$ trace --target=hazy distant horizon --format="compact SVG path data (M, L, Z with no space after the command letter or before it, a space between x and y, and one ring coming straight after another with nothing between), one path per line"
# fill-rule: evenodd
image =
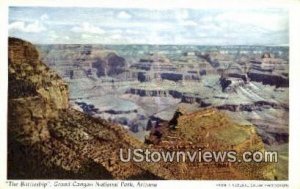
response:
M237 45L210 45L192 44L112 44L94 43L50 43L32 43L35 45L41 45L39 46L46 45L95 45L112 46L131 46L129 45L136 46L194 46L213 47L238 46L249 46L266 47L289 47L289 45L288 44L278 45L244 45L240 44L242 45L235 44Z
M267 47L289 47L289 44L268 45L252 44L248 45L240 44L229 45L231 44L225 45L216 45L210 44L206 45L200 44L129 44L131 43L125 44L113 44L95 43L32 43L35 45L41 45L39 46L46 45L94 45L113 46L131 46L129 45L136 46L174 46L194 46L213 47L232 46L248 46Z

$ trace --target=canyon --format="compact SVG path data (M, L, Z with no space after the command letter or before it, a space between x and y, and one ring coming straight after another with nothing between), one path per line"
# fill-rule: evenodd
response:
M237 47L221 47L217 50L213 47L175 46L167 46L157 47L145 45L138 46L80 45L36 45L14 38L9 38L9 61L8 138L8 178L61 178L104 179L287 179L286 171L288 139L288 49L281 47ZM120 148L138 148L154 150L183 149L194 150L200 148L211 150L235 149L239 152L251 150L279 149L281 163L275 166L269 163L261 164L236 164L232 165L176 163L172 164L163 162L156 163L134 162L125 163L118 160ZM174 132L167 125L178 109L183 109L183 114L178 120L178 129ZM156 124L161 128L162 138L155 139Z
M207 107L214 107L222 111L227 112L240 120L247 121L257 126L266 144L279 144L288 142L288 113L289 109L288 98L288 47L248 46L221 46L163 45L73 45L37 45L42 61L57 72L70 87L70 98L71 106L88 114L118 123L132 131L141 142L147 134L146 125L149 120L170 120L177 108L182 105L192 107L196 110ZM279 138L273 131L278 129L281 134Z

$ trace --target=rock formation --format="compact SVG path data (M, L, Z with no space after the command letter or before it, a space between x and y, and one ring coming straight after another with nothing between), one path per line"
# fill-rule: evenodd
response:
M214 109L201 110L192 114L182 115L178 120L176 130L169 130L167 126L156 124L162 130L155 133L161 133L159 140L154 144L150 138L157 135L151 135L147 145L133 137L123 128L99 118L94 118L87 114L78 111L69 106L68 86L59 76L40 61L38 52L32 44L15 38L9 38L9 88L8 111L8 179L15 179L142 179L274 179L274 172L272 164L267 163L257 164L251 163L231 164L167 162L120 162L120 149L147 149L151 151L174 150L196 150L200 148L210 150L228 150L233 149L239 152L246 150L264 150L263 144L260 137L256 133L255 129L250 125L245 126L235 124L225 115ZM108 55L107 62L121 68L123 60L113 55ZM91 49L86 46L82 52L84 56L77 58L82 61L85 55L92 55ZM96 110L91 105L84 105L85 108ZM189 96L183 96L185 100L189 101ZM171 95L179 95L175 90ZM118 74L113 70L110 74Z
M177 116L177 125L174 131L174 123L162 122L157 126L152 128L150 135L147 140L147 143L154 144L154 147L166 150L191 151L199 149L203 152L207 151L214 152L221 152L233 150L237 152L237 154L241 154L245 151L265 151L263 143L261 139L256 133L255 128L251 125L239 125L230 119L226 114L222 113L216 109L208 108L202 110ZM274 179L275 170L273 163L248 163L242 162L238 163L202 162L196 165L192 163L181 166L187 168L182 170L185 179L197 178L206 179L211 179L211 175L223 179L246 179L244 178L253 179Z
M109 53L103 58L100 57L96 58L95 62L92 63L93 68L96 68L97 70L97 75L98 77L105 76L115 76L124 72L125 70L125 59L119 56L114 53Z
M65 179L69 178L84 179L111 179L115 178L124 179L160 179L161 177L150 172L133 163L123 163L118 160L119 149L132 147L133 144L138 146L143 144L128 136L124 130L120 127L112 125L103 120L96 119L68 107L68 86L61 80L59 76L42 63L39 59L38 52L32 44L15 38L9 38L9 89L8 112L8 179L24 179L28 178L39 179Z

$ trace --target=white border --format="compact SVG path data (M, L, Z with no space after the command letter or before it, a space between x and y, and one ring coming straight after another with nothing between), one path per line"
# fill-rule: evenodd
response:
M233 8L231 7L240 8L248 8L246 7L259 8L263 7L276 8L289 7L289 6L298 4L297 1L281 0L226 0L178 0L123 0L61 0L10 0L9 3L10 6L48 6L57 7L61 6L76 7L91 7L114 8L131 8L160 9L183 8L193 8L197 9L202 8L206 9L209 8Z
M207 188L217 188L216 183L246 184L273 183L277 184L282 183L288 183L290 189L299 189L300 187L299 145L300 133L299 115L300 109L300 88L298 84L300 80L298 81L300 74L300 21L300 1L276 0L245 0L241 1L235 0L221 0L138 0L84 0L10 0L9 2L0 0L0 12L1 16L0 25L1 32L0 39L0 66L0 96L1 104L0 117L1 123L0 151L2 155L0 157L0 189L9 188L6 182L6 169L7 147L7 88L8 76L7 72L8 68L7 63L8 58L7 55L8 23L8 6L49 6L56 7L60 6L79 7L94 7L117 8L143 8L160 9L183 8L196 8L200 9L211 8L231 8L233 7L242 9L246 7L257 8L263 7L276 8L284 7L290 9L290 97L290 126L289 181L202 181L155 181L160 186L157 188L171 188L175 189L180 188L195 188L199 189L200 187ZM227 189L232 187L223 187Z

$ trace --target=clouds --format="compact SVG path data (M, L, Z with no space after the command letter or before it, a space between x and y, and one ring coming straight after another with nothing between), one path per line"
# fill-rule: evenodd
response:
M182 21L180 24L183 26L197 26L198 25L197 22L196 22L192 20L184 20L186 21Z
M42 23L49 19L49 17L47 14L42 14L39 18L39 19L28 19L30 20L29 22L27 17L23 20L19 19L21 20L15 21L10 23L8 27L9 31L17 32L34 33L38 33L46 31L47 29L45 25Z
M18 21L10 23L8 27L10 31L17 31L29 33L38 33L46 30L46 28L38 21L36 21L29 23L26 24L25 22L21 21Z
M135 43L146 44L186 44L209 45L228 45L232 44L247 45L256 44L267 45L272 43L281 44L288 44L288 12L283 9L245 9L241 10L233 9L164 9L160 10L144 9L123 9L101 8L80 8L20 7L18 8L10 8L9 23L9 33L14 36L21 37L30 41L37 41L38 38L40 43L99 43L120 44ZM28 35L33 32L37 35Z
M39 18L43 21L49 19L49 16L46 14L44 14Z
M122 11L118 13L117 18L121 19L125 19L126 20L131 18L132 16L128 13L126 11Z
M179 10L175 12L175 16L177 20L184 20L189 18L189 14L188 10L184 9L180 9L182 10Z
M105 32L104 30L87 22L83 22L80 26L76 26L72 28L71 29L72 32L81 33L85 33L100 34L104 34Z
M288 20L288 15L280 15L272 13L273 14L268 14L261 12L243 12L237 11L235 12L228 12L220 14L216 16L215 21L221 23L233 23L241 25L248 25L270 31L279 31L283 29L287 28Z

